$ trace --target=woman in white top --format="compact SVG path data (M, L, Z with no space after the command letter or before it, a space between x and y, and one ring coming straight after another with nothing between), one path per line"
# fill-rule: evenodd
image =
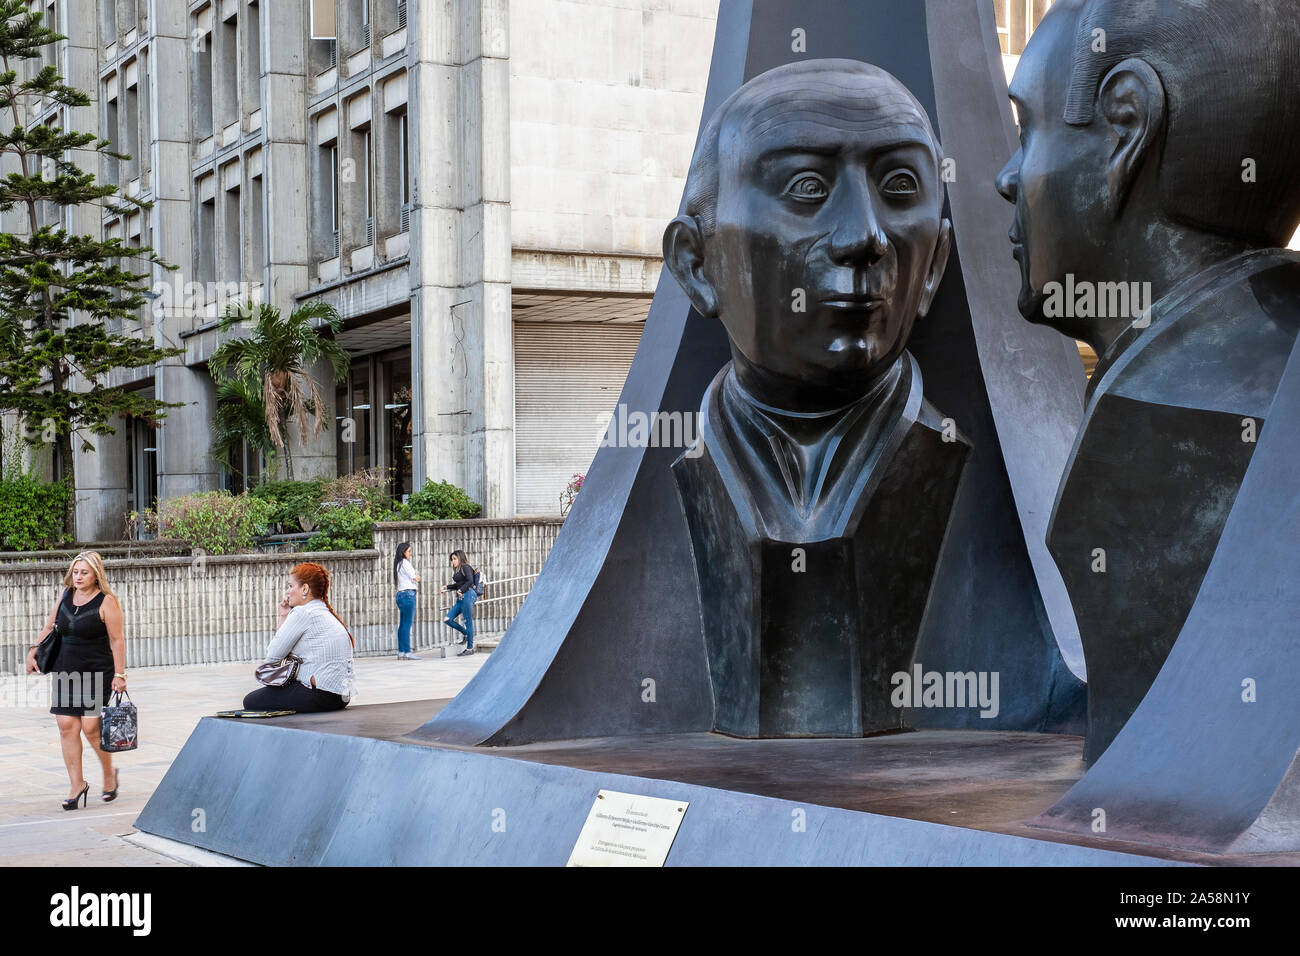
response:
M279 687L263 687L246 695L242 704L245 710L291 710L299 712L333 711L345 707L355 692L353 661L353 638L330 605L328 599L329 575L323 566L313 563L301 563L291 570L284 598L279 607L280 626L267 649L266 661L279 662L291 653L302 660L295 680Z
M416 610L417 582L421 581L411 561L411 542L402 542L397 548L394 564L394 581L396 589L396 602L399 612L399 619L397 635L398 651L397 658L405 660L419 660L419 657L411 652L410 637Z

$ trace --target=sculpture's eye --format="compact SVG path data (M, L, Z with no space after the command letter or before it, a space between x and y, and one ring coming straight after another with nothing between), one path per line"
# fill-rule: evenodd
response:
M786 195L801 201L816 202L826 199L830 193L826 183L820 176L810 173L801 173L792 180L786 188Z
M921 190L916 179L911 173L904 171L899 171L886 176L881 185L881 190L886 195L900 197L908 197L918 195Z

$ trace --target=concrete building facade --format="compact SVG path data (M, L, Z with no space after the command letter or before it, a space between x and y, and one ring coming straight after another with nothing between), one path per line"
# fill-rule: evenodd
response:
M185 351L159 367L121 373L109 380L179 404L157 428L132 420L76 458L80 539L120 536L126 513L187 492L248 485L260 472L255 453L218 463L209 452L216 397L207 362L220 340L216 321L232 302L267 302L287 313L309 300L329 301L346 320L339 341L353 358L348 379L338 384L324 367L313 370L331 426L317 437L290 434L296 477L343 474L374 466L390 470L395 497L442 478L466 488L490 517L557 511L566 480L590 461L625 376L661 269L660 233L678 207L706 84L718 0L201 0L105 0L91 18L81 0L33 2L65 38L46 58L94 101L87 109L50 105L27 119L96 132L131 159L77 157L125 193L153 202L152 210L125 217L86 207L65 213L64 227L150 246L177 270L152 269L151 304L124 330ZM26 226L12 213L0 217L0 230L21 232Z

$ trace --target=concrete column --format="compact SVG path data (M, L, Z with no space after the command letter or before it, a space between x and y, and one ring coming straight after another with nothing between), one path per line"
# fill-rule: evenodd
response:
M80 444L74 435L74 447L77 460L76 470L77 490L76 516L78 540L116 540L123 536L125 529L125 517L129 509L129 463L127 453L127 423L119 419L116 423L116 434L91 436L90 440L96 450L92 453L81 453Z
M93 452L82 452L82 436L74 434L72 439L77 500L75 508L76 536L79 540L100 540L120 537L124 529L129 477L124 422L119 419L110 423L118 429L115 435L83 435L95 447ZM93 17L63 17L59 30L68 37L59 69L69 84L87 93L91 100L90 106L68 110L68 126L117 142L120 130L102 130L97 19ZM67 227L71 233L102 237L101 209L95 203L67 209ZM91 153L83 152L73 156L75 162L103 178L105 165ZM79 389L88 388L88 383L78 377L69 385ZM37 462L50 458L38 453L34 457Z
M316 383L320 396L320 415L326 427L321 433L313 438L309 430L306 435L301 434L296 425L290 422L286 436L293 456L294 478L300 480L316 477L334 477L337 469L336 449L337 435L335 417L335 386L329 362L321 361L311 367L310 372Z
M310 222L309 217L312 196L323 194L320 188L313 190L305 175L311 170L306 115L307 87L306 4L262 4L264 95L263 105L265 210L268 258L264 300L276 306L286 318L299 304L293 295L309 287ZM317 437L303 436L291 425L288 435L296 479L335 475L334 382L327 363L319 363L312 372L321 397L321 414L329 427Z
M182 345L181 336L205 318L186 306L185 283L194 280L194 250L192 241L193 185L191 151L193 120L190 109L190 38L185 10L154 0L150 22L154 31L152 70L140 80L150 84L148 131L155 201L152 213L152 243L161 258L179 267L174 273L155 268L155 289L165 284L170 289L154 303L154 344L166 347ZM215 409L215 390L205 367L187 368L184 355L164 361L154 372L155 398L183 405L167 411L156 437L159 499L163 500L220 487L220 466L210 455L211 420Z
M413 356L422 408L419 422L417 476L463 485L490 518L514 512L513 365L510 304L509 131L508 0L470 0L460 5L423 5L407 41L412 66L410 107L414 181L412 229L412 280L418 307L412 314L420 326L413 335Z

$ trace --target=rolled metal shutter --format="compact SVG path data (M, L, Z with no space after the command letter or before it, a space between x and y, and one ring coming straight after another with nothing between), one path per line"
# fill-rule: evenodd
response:
M602 423L613 414L629 370L644 324L536 323L514 323L516 482L516 509L519 514L557 514L561 509L561 495L574 473L585 474L599 446L603 431Z

